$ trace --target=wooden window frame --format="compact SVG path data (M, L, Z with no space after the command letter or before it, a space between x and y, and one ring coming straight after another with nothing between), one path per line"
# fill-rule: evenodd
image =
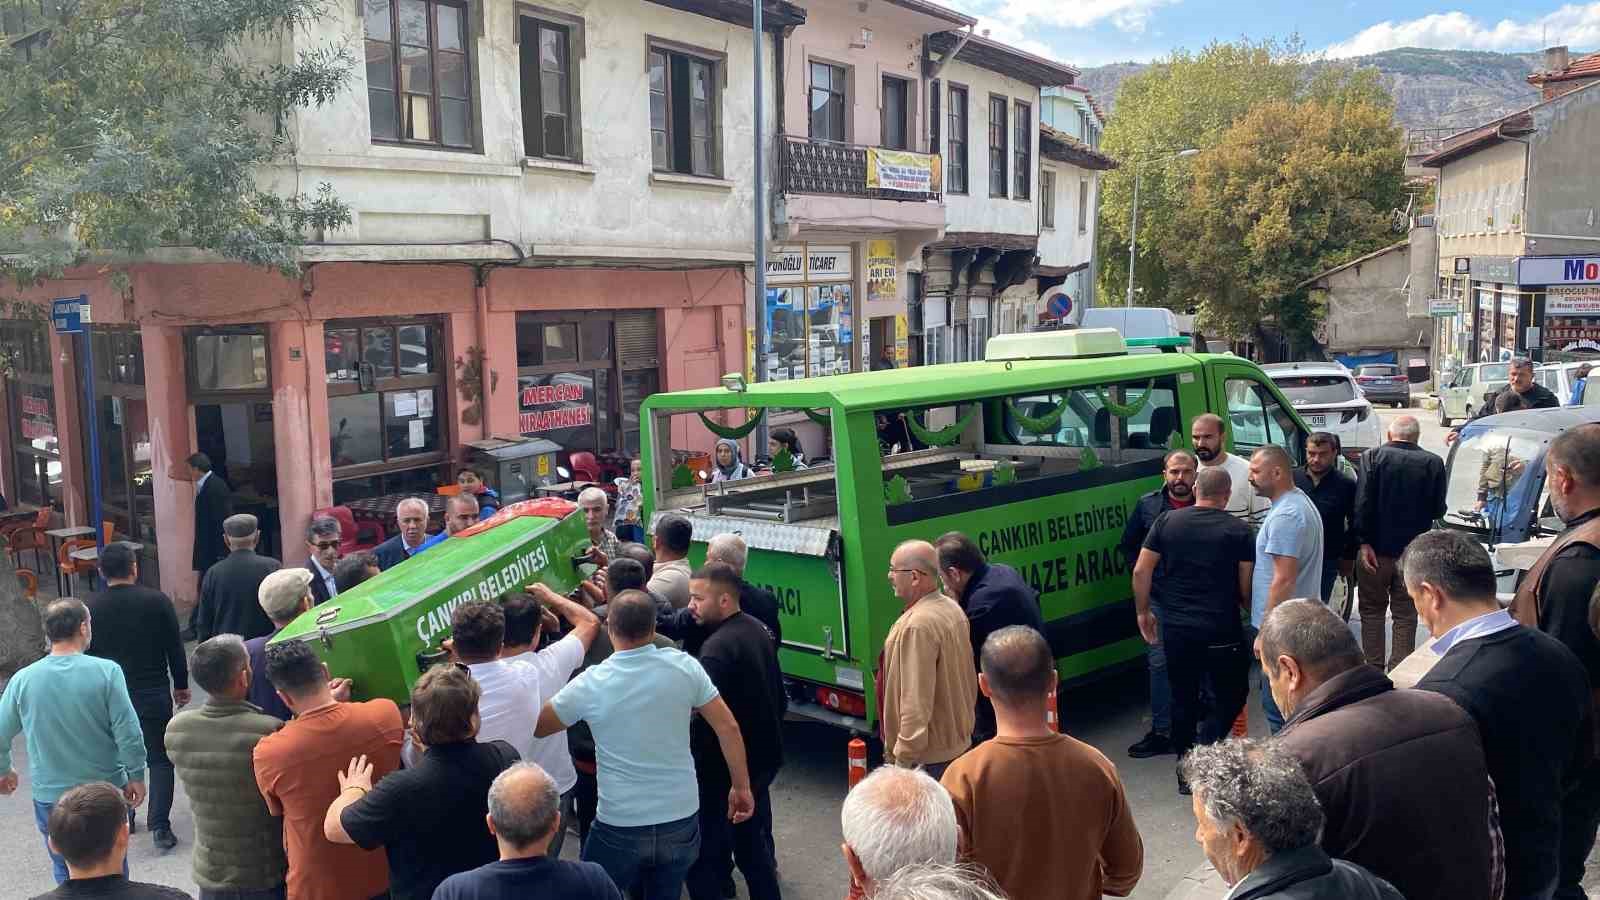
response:
M1084 234L1088 233L1089 199L1091 188L1090 179L1080 177L1078 205L1078 234Z
M647 35L645 59L648 99L648 78L652 57L656 52L666 55L665 78L665 131L668 153L668 164L665 169L655 164L652 148L646 148L652 159L652 171L671 174L720 179L724 174L723 128L722 101L726 86L727 72L727 57L725 53ZM676 158L674 90L671 59L674 55L710 66L713 95L708 101L708 113L710 118L709 151L710 158L707 172L694 172L692 152L681 169Z
M989 197L996 199L1005 199L1009 196L1010 108L1009 98L998 94L990 94L988 116L988 143L987 172L989 184ZM996 161L1000 164L997 173Z
M970 93L967 86L952 82L948 85L947 114L949 122L949 134L946 139L949 149L946 170L949 176L948 193L967 196L970 190ZM959 94L961 99L959 114L955 100Z
M931 81L928 91L928 100L929 104L928 119L929 134L928 147L928 152L935 155L941 155L942 146L942 83L936 79Z
M389 45L391 58L392 89L376 89L392 94L397 134L395 138L372 136L372 143L379 145L429 149L450 152L481 153L481 125L477 104L478 80L475 76L473 9L469 0L416 0L426 4L430 74L430 128L435 140L420 140L405 137L405 95L421 93L405 90L402 81L402 61L398 7L400 0L383 0L389 4L390 34ZM443 122L439 78L441 53L453 55L457 51L441 51L436 31L438 6L459 9L462 23L462 55L468 118L466 144L448 144L443 141ZM371 122L372 87L368 84L369 126ZM363 44L384 42L366 36L363 23Z
M914 98L911 80L883 72L880 76L880 145L886 149L903 150L913 150L912 124L912 113ZM901 118L900 126L902 137L901 142L897 145L890 144L888 138L892 122L890 115L888 98L891 84L896 85L903 93L900 112Z
M1040 172L1039 191L1040 223L1041 230L1055 230L1055 171L1043 167Z
M583 160L583 133L581 109L581 61L586 56L585 23L582 18L527 4L517 4L513 40L519 47L519 82L522 88L523 148L525 156L581 164ZM543 96L541 86L536 86L530 99L521 58L521 48L524 23L534 23L536 41L538 32L546 29L562 31L566 36L567 53L566 58L568 138L570 154L565 156L548 154L543 146ZM538 45L533 50L536 59L535 75L542 78L542 69L537 67ZM537 149L529 137L537 135L539 143ZM530 111L534 129L530 132Z
M324 324L324 334L333 331L384 329L392 331L391 344L395 349L395 376L374 377L372 390L363 390L360 383L327 384L328 399L369 394L378 396L380 432L384 459L332 468L332 480L336 482L440 465L448 460L449 429L444 419L446 381L443 369L444 320L438 317L416 316L412 317L372 317L327 320ZM388 411L382 397L389 392L432 388L435 394L435 418L439 419L441 449L390 457L387 441ZM398 331L401 327L419 325L431 327L429 352L431 373L427 375L401 375L399 369L400 364ZM359 342L357 354L365 352L364 342Z
M272 402L274 378L270 330L264 325L226 325L222 326L193 326L185 329L183 335L186 376L190 397L190 402L193 406L255 401ZM257 389L204 390L199 387L195 367L194 339L203 336L219 336L224 335L260 336L265 340L267 388Z
M852 82L851 67L824 59L808 58L806 69L806 88L808 128L807 135L810 140L845 144L850 142L851 132L850 99L849 86ZM836 137L819 136L816 131L811 102L812 94L821 89L831 97L836 95L839 99L840 120L839 124L840 134ZM830 85L826 88L816 88L813 76L818 65L830 69ZM841 76L846 86L835 90L833 83L835 75Z
M1031 137L1033 129L1032 108L1030 103L1014 100L1013 117L1014 145L1012 149L1014 172L1013 198L1020 201L1028 201L1032 195L1032 142Z

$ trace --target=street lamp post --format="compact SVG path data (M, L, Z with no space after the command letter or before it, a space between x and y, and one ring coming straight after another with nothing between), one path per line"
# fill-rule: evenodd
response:
M1135 160L1135 187L1133 199L1129 245L1129 268L1127 290L1125 300L1125 308L1131 308L1133 304L1139 206L1139 196L1142 174L1139 164L1141 160ZM1198 149L1190 148L1175 152L1169 156L1152 158L1180 158L1193 156L1199 153Z

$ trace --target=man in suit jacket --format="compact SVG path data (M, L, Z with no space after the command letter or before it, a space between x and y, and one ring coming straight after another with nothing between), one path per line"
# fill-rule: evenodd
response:
M200 603L196 626L196 637L200 642L223 633L237 634L246 640L271 633L275 629L259 604L258 591L263 580L282 566L277 560L255 554L259 533L256 516L248 514L237 514L225 520L223 529L231 552L228 557L207 571L202 582Z
M383 570L388 570L425 549L429 537L426 531L430 514L429 506L425 500L414 497L403 499L397 506L396 514L399 533L374 549L373 553Z
M315 604L320 605L338 593L334 573L340 558L341 526L337 519L325 516L313 519L307 527L306 536L309 558L307 568L313 576L309 587Z
M205 453L196 453L187 458L189 473L195 484L195 523L192 568L203 576L210 567L228 556L230 551L224 541L223 523L232 513L232 499L230 487L213 471L211 461Z

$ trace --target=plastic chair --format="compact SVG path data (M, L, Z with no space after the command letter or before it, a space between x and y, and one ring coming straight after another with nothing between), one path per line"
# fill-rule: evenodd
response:
M593 453L586 451L580 451L570 454L570 466L573 481L602 482L600 468L597 459Z
M22 588L23 596L30 601L36 600L38 592L38 578L36 574L28 570L18 569L16 573Z
M71 593L71 577L76 576L88 575L92 577L97 571L97 563L76 560L72 558L71 554L81 549L94 548L98 545L94 539L70 539L62 543L57 561L59 574L65 581L65 588Z
M340 556L372 549L382 543L383 537L375 524L364 522L358 526L352 512L348 506L341 505L315 510L312 517L331 517L340 522L341 541Z
M36 572L42 569L42 551L50 547L49 537L43 533L48 528L52 510L48 506L40 509L33 522L11 530L6 536L9 551L15 568L22 569L20 557L23 552L32 551L34 555L34 565Z
M458 495L461 491L461 486L458 484L449 484L447 485L442 485L436 488L436 495L447 497Z

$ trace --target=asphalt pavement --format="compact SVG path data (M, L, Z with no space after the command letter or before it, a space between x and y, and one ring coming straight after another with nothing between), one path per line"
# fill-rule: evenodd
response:
M1117 766L1125 782L1129 803L1145 843L1145 873L1131 897L1141 900L1159 900L1179 886L1205 860L1193 837L1194 825L1190 799L1177 794L1173 756L1134 761L1125 751L1148 730L1147 680L1142 672L1122 674L1063 694L1058 705L1066 732L1101 749ZM772 790L775 814L775 839L784 893L793 900L837 900L847 892L848 876L841 855L838 811L847 787L846 744L849 736L828 726L794 721L786 726L786 765ZM15 765L24 774L23 785L15 795L0 799L0 871L7 873L0 897L28 897L52 888L48 861L34 823L26 776L26 757L20 736L13 745ZM130 865L133 877L197 892L189 867L193 841L193 819L181 783L172 816L180 844L176 850L162 855L152 847L141 810L140 831L131 842ZM1422 446L1444 454L1443 431L1426 410L1415 410L1422 425ZM1265 734L1256 692L1251 690L1251 733ZM1386 426L1400 411L1380 411ZM575 841L567 842L567 856L575 855Z

